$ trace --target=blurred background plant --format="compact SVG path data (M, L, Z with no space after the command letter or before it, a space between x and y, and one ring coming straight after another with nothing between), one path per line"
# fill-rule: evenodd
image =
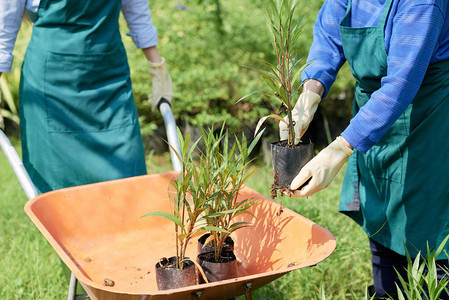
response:
M437 273L437 263L436 259L440 256L449 238L448 235L441 243L436 250L430 249L428 244L425 256L420 252L418 254L416 258L412 259L407 251L407 264L406 276L403 277L398 273L401 284L397 285L398 291L398 299L401 300L409 299L418 300L439 300L443 292L444 293L449 294L449 289L446 287L449 282L449 269L446 267L440 267L445 275L441 278L438 278ZM446 259L449 258L448 254L445 252Z
M258 119L273 110L272 103L264 95L255 95L246 101L235 104L238 99L254 90L261 89L263 85L257 72L250 70L246 66L257 67L261 61L275 61L269 35L265 34L266 27L262 0L152 0L150 4L153 21L159 32L159 50L166 58L175 88L175 96L173 109L178 125L192 128L214 123L219 124L225 121L231 134L237 132L254 130ZM145 59L140 50L136 49L127 35L128 30L125 22L121 19L123 38L130 62L134 96L138 107L143 136L148 149L155 149L156 153L167 150L165 143L156 137L163 135L162 118L158 112L153 112L147 102L148 95L151 94L151 84ZM352 97L353 81L347 66L344 66L326 101L320 107L311 125L307 136L316 144L323 145L340 133L347 126L352 110ZM7 120L7 129L18 129L14 125L17 121L18 90L20 75L20 68L33 26L28 22L23 22L14 52L15 59L12 71L2 76L2 111ZM324 0L313 1L306 3L300 0L297 11L298 18L302 16L305 30L297 44L297 53L305 58L312 41L312 29L317 14ZM266 135L278 135L272 120L266 124L267 128Z
M264 83L260 81L258 73L247 68L260 66L260 61L275 61L269 35L261 33L267 31L262 0L230 0L226 1L210 0L171 0L165 1L155 0L150 2L154 24L158 27L160 43L158 47L167 60L175 88L175 96L173 109L179 125L188 127L206 126L213 123L219 124L225 121L231 133L254 130L258 119L276 109L265 95L253 95L250 100L235 104L236 100L252 91L263 89ZM325 145L345 128L351 116L353 80L349 72L349 67L345 66L339 76L326 101L321 106L312 123L307 137L311 138L318 145ZM142 132L145 138L150 144L154 142L154 136L163 135L158 129L163 122L158 112L152 112L146 100L151 90L151 83L147 74L147 66L141 53L130 43L129 38L124 37L131 65L134 93L141 117ZM298 55L306 57L312 41L312 29L318 11L324 0L305 3L301 0L297 10L298 18L302 16L305 29L297 44ZM267 123L267 135L277 135L276 124L272 121ZM123 33L128 30L123 22ZM157 149L154 144L150 148Z
M6 126L5 131L10 134L17 133L19 123L18 108L18 98L21 67L25 54L27 45L31 36L32 29L32 25L28 19L24 18L13 53L15 58L11 72L2 74L0 78L0 97L2 98L0 109L2 115L5 119Z

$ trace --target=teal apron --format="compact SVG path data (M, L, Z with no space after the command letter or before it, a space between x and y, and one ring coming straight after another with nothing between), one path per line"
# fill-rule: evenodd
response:
M339 209L357 222L371 238L388 248L405 256L405 245L412 256L416 256L419 249L425 253L427 242L434 250L449 233L449 183L447 178L449 171L449 61L443 61L429 66L419 91L409 106L377 144L365 154L355 151L349 159L344 180ZM369 101L372 93L381 87L381 78L387 74L387 55L385 50L384 29L392 0L387 0L378 27L350 28L351 0L349 1L346 13L340 24L340 32L344 53L356 81L354 107L354 114ZM449 244L445 247L449 252Z
M20 88L20 111L22 147L24 164L32 180L41 193L56 189L133 176L146 174L145 159L136 108L133 98L127 57L121 39L118 22L121 5L121 0L42 0L38 10L38 15L22 68L22 74Z

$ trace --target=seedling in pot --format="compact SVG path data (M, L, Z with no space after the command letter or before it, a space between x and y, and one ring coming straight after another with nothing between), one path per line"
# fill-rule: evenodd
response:
M260 92L280 106L280 110L269 115L262 117L259 121L256 128L256 134L264 123L269 117L287 125L288 135L286 141L279 141L272 143L272 157L274 176L274 189L280 189L281 191L288 191L291 182L298 173L301 168L313 157L313 144L310 142L301 142L295 145L295 135L294 124L292 113L294 106L293 100L298 98L302 86L300 82L300 74L309 63L303 63L303 58L298 58L298 54L295 52L297 40L303 31L301 21L294 23L294 14L297 4L297 0L268 0L268 7L266 11L266 19L276 58L275 64L266 61L262 61L264 68L256 70L268 86L268 90L263 90L255 91L243 97L239 101L249 96ZM286 120L279 115L286 113Z
M159 211L146 214L145 216L157 216L166 218L174 223L175 237L175 245L176 255L168 259L164 258L156 265L156 271L157 281L159 289L167 289L196 284L195 276L191 276L191 272L187 272L186 278L180 279L178 273L184 270L188 268L193 268L195 262L186 257L186 252L189 241L198 233L205 230L214 231L223 231L223 229L210 226L206 223L207 215L204 215L205 207L205 203L208 198L206 194L208 190L203 188L205 183L209 181L207 172L196 165L193 158L199 139L189 148L190 134L188 134L184 140L181 133L178 128L178 137L180 145L180 153L175 152L181 162L182 167L178 178L171 182L176 191L173 201L173 208L171 213ZM171 272L164 271L164 269L177 270L178 272ZM167 278L168 274L175 274L171 279ZM174 151L175 149L170 145Z
M214 182L212 186L212 196L205 204L207 217L205 218L209 226L223 230L213 230L199 240L202 245L199 251L207 247L212 251L199 254L198 258L204 269L206 275L210 281L215 281L227 279L237 276L235 260L236 258L233 252L233 242L230 235L237 230L252 225L248 222L242 222L236 221L236 217L245 213L253 215L247 210L257 202L250 199L238 200L239 192L248 178L257 171L248 172L249 162L250 164L249 156L262 135L262 131L258 134L248 147L246 138L243 133L241 141L236 138L234 145L230 148L228 132L223 132L223 127L219 134L215 135L212 130L206 131L202 130L202 134L206 149L200 161L204 168L209 168L214 170L213 174ZM216 266L216 263L231 263L231 270L225 270L225 265ZM214 270L214 272L208 272Z

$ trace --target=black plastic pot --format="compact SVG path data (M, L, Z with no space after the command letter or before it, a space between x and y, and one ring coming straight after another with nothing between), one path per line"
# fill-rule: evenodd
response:
M286 141L278 141L271 144L272 162L274 174L274 182L275 188L289 188L292 181L306 163L310 161L313 157L313 142L305 143L301 142L293 148L286 147L287 143Z
M197 253L199 254L209 252L214 252L214 247L209 244L206 246L203 245L206 240L210 235L210 233L206 233L198 239L198 246ZM230 236L229 236L225 239L225 243L223 247L223 251L234 251L234 242Z
M171 257L168 259L162 260L156 264L155 268L157 285L159 290L163 290L180 288L193 285L197 283L196 269L194 263L190 260L184 260L184 268L181 270L173 267L176 261L176 257Z
M221 258L221 262L216 262L214 256L214 252L210 252L202 253L198 255L198 263L202 268L208 281L211 282L215 282L223 280L230 279L238 277L237 264L236 258L233 252L229 251L223 251ZM199 276L199 282L204 283L202 276Z

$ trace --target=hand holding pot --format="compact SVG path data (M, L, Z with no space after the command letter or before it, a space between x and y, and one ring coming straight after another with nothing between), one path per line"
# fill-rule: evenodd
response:
M165 60L162 56L161 58L161 62L157 63L152 62L148 60L149 68L149 72L152 76L152 94L148 100L151 104L153 110L155 110L161 98L165 99L171 103L173 96L173 84L166 65Z
M294 107L292 111L292 116L294 123L295 139L294 143L297 144L299 143L301 138L308 128L310 123L312 120L317 109L318 105L321 100L321 96L318 94L310 90L305 90L300 96ZM288 139L288 125L283 122L279 122L280 135L280 139L284 140ZM283 118L288 124L288 118L287 116Z
M297 176L293 180L291 184L291 190L294 190L291 196L302 197L309 196L327 187L353 152L351 148L346 145L344 139L340 136L324 149L315 157L303 167ZM296 190L306 182L311 177L311 181L300 190Z

